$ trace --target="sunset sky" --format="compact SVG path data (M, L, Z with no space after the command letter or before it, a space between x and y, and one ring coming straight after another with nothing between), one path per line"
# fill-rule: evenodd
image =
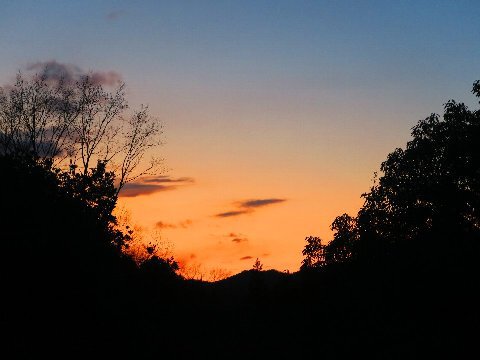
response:
M251 268L258 257L266 269L297 271L300 265L306 235L320 236L326 243L332 236L329 226L336 216L346 212L354 216L362 204L361 194L369 190L374 173L390 151L406 144L413 124L433 112L442 113L442 104L451 98L473 104L472 83L480 77L480 1L189 1L40 1L0 0L0 85L10 83L19 70L28 71L46 63L105 74L126 81L128 101L133 109L145 103L164 126L164 145L158 150L169 170L156 178L149 178L128 188L119 201L145 233L160 231L163 240L171 244L176 258L184 264L199 264L206 270L218 268L235 273Z

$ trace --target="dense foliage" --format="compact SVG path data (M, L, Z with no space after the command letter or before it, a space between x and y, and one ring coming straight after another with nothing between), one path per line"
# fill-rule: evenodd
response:
M450 100L445 104L443 117L433 113L412 128L412 140L408 142L405 149L396 148L381 165L382 174L375 182L370 191L362 195L365 202L355 218L345 214L336 218L331 227L335 231L333 240L323 247L324 264L344 262L356 258L375 260L396 254L401 251L426 257L453 254L460 250L467 254L477 250L480 234L480 152L478 148L480 141L480 110L470 110L465 104ZM472 93L480 98L480 82L474 82ZM308 255L309 237L305 249Z

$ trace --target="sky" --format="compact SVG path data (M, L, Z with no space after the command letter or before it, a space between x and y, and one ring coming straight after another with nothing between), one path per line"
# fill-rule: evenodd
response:
M159 234L183 266L200 267L205 274L216 268L232 274L251 269L257 257L266 269L296 271L300 268L306 235L320 236L326 244L333 237L329 227L335 217L344 213L354 215L363 204L361 194L369 190L375 172L389 152L409 141L411 127L432 113L442 113L442 106L448 99L456 99L473 106L472 83L480 77L480 1L261 1L42 1L0 0L0 85L11 83L16 73L48 62L120 78L126 83L128 102L133 109L145 103L164 128L164 145L158 150L168 170L150 181L149 191L125 191L119 202L145 234Z

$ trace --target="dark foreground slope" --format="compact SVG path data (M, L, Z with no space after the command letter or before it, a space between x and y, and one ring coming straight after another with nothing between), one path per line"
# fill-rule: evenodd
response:
M294 358L305 357L349 358L365 355L371 358L392 359L419 358L427 354L431 356L448 353L453 356L460 357L476 347L479 324L478 296L476 290L478 283L478 268L476 264L459 263L439 266L404 265L394 259L387 263L345 265L313 272L297 273L286 276L274 285L268 283L269 274L247 272L228 284L220 283L211 286L209 294L204 293L202 299L197 296L192 305L190 317L200 327L196 337L188 343L189 352L194 352L201 349L212 355L230 353L287 355ZM243 287L245 282L250 282L248 288ZM245 290L242 294L238 288Z
M247 271L216 283L182 280L158 266L138 267L104 240L110 236L87 208L58 192L56 181L34 166L24 167L2 158L2 169L9 171L1 180L2 218L0 279L2 291L0 317L2 358L35 358L42 355L68 357L96 357L160 358L166 356L189 359L199 357L213 359L238 358L351 358L361 356L382 359L404 359L448 354L458 359L476 348L480 317L478 239L470 238L463 245L449 248L417 247L413 254L410 247L399 247L389 255L374 261L359 261L289 274L272 271Z

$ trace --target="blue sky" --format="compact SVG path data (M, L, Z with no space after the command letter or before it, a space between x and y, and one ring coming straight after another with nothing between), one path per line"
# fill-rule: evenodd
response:
M269 86L268 81L278 76L308 83L338 87L344 85L365 87L380 86L389 80L401 88L413 86L420 87L426 79L434 89L452 82L457 83L465 76L470 83L478 68L480 26L478 20L480 4L476 1L163 1L12 1L2 1L1 25L2 67L14 70L23 63L53 58L89 67L114 67L132 76L154 74L173 82L191 82L195 79L202 82L231 87L233 81L244 87L252 80Z

